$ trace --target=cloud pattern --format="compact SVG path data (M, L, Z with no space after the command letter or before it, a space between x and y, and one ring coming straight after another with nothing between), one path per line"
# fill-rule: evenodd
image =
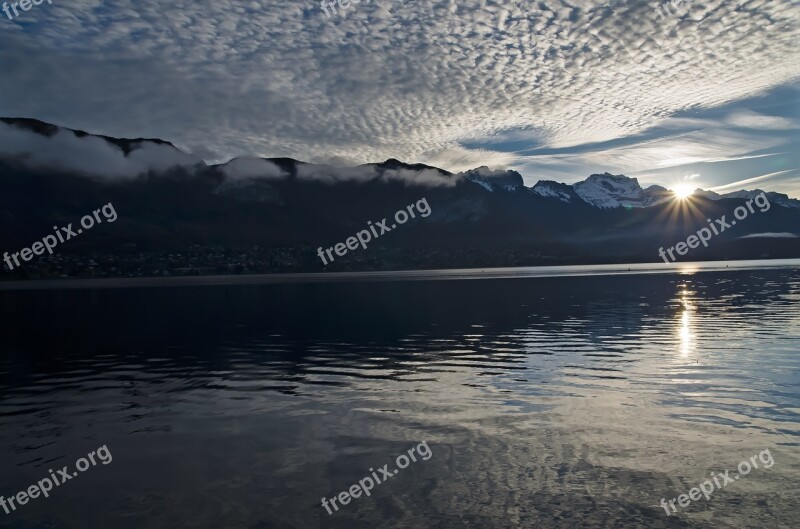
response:
M0 20L0 115L30 117L113 136L161 137L197 154L218 155L217 163L240 155L283 156L332 165L351 165L393 158L461 171L478 166L554 169L554 175L568 171L572 163L606 164L613 156L613 167L655 168L688 160L740 156L752 151L735 132L707 144L722 147L712 153L695 143L690 152L667 157L652 154L653 146L587 154L574 161L552 154L549 158L482 147L466 147L464 143L522 130L533 145L553 149L598 144L643 133L687 111L717 107L796 82L800 74L799 29L800 5L790 0L693 1L682 15L659 20L652 2L584 0L542 2L475 0L363 1L329 20L316 0L233 0L225 3L207 0L72 0L42 5L12 21ZM738 111L728 124L756 129L796 127L796 123Z

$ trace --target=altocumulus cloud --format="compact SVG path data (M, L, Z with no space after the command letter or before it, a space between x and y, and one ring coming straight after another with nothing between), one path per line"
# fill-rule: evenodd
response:
M684 17L663 22L655 15L652 2L606 2L602 0L555 0L547 3L422 0L406 3L364 2L329 20L315 1L112 0L70 0L23 14L19 19L0 24L1 115L28 116L121 137L142 135L166 138L177 145L202 145L226 159L240 155L285 156L316 162L335 159L355 164L390 158L431 163L455 171L479 165L506 165L526 161L523 155L463 148L464 139L487 138L511 130L526 130L538 146L556 148L590 144L638 134L683 111L725 105L792 82L800 69L798 20L800 5L789 0L693 1ZM764 126L762 120L740 115L736 122ZM679 45L691 36L691 48Z

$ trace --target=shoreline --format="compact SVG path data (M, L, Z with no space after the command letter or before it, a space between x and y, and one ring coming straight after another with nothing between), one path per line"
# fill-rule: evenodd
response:
M715 261L671 263L645 263L590 265L570 265L526 267L385 271L227 275L114 278L37 279L0 281L0 291L64 289L134 288L186 286L223 286L272 284L379 281L467 280L472 279L514 279L564 277L659 274L679 274L776 268L800 268L800 259L775 259L769 260Z

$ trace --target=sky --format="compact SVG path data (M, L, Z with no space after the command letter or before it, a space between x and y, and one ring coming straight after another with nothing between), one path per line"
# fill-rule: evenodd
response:
M637 177L642 184L689 185L722 192L759 188L800 196L800 3L791 0L693 1L658 12L656 2L618 0L528 1L463 0L396 2L377 0L324 5L317 0L251 1L171 0L48 0L17 16L0 14L0 117L27 117L116 137L159 137L211 163L241 156L286 157L341 167L396 158L409 163L425 163L456 172L482 166L520 171L529 186L542 179L573 183L601 171Z

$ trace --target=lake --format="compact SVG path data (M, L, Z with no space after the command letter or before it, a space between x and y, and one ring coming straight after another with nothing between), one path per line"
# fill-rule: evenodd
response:
M798 527L800 501L800 261L627 265L361 274L52 282L0 285L0 495L10 498L68 465L72 479L0 515L0 528L248 528L306 528ZM660 500L673 500L728 470L732 479L706 497L665 508ZM77 461L103 445L113 458L73 473ZM361 492L338 496L369 476L373 482L369 497ZM759 467L740 473L742 461Z

